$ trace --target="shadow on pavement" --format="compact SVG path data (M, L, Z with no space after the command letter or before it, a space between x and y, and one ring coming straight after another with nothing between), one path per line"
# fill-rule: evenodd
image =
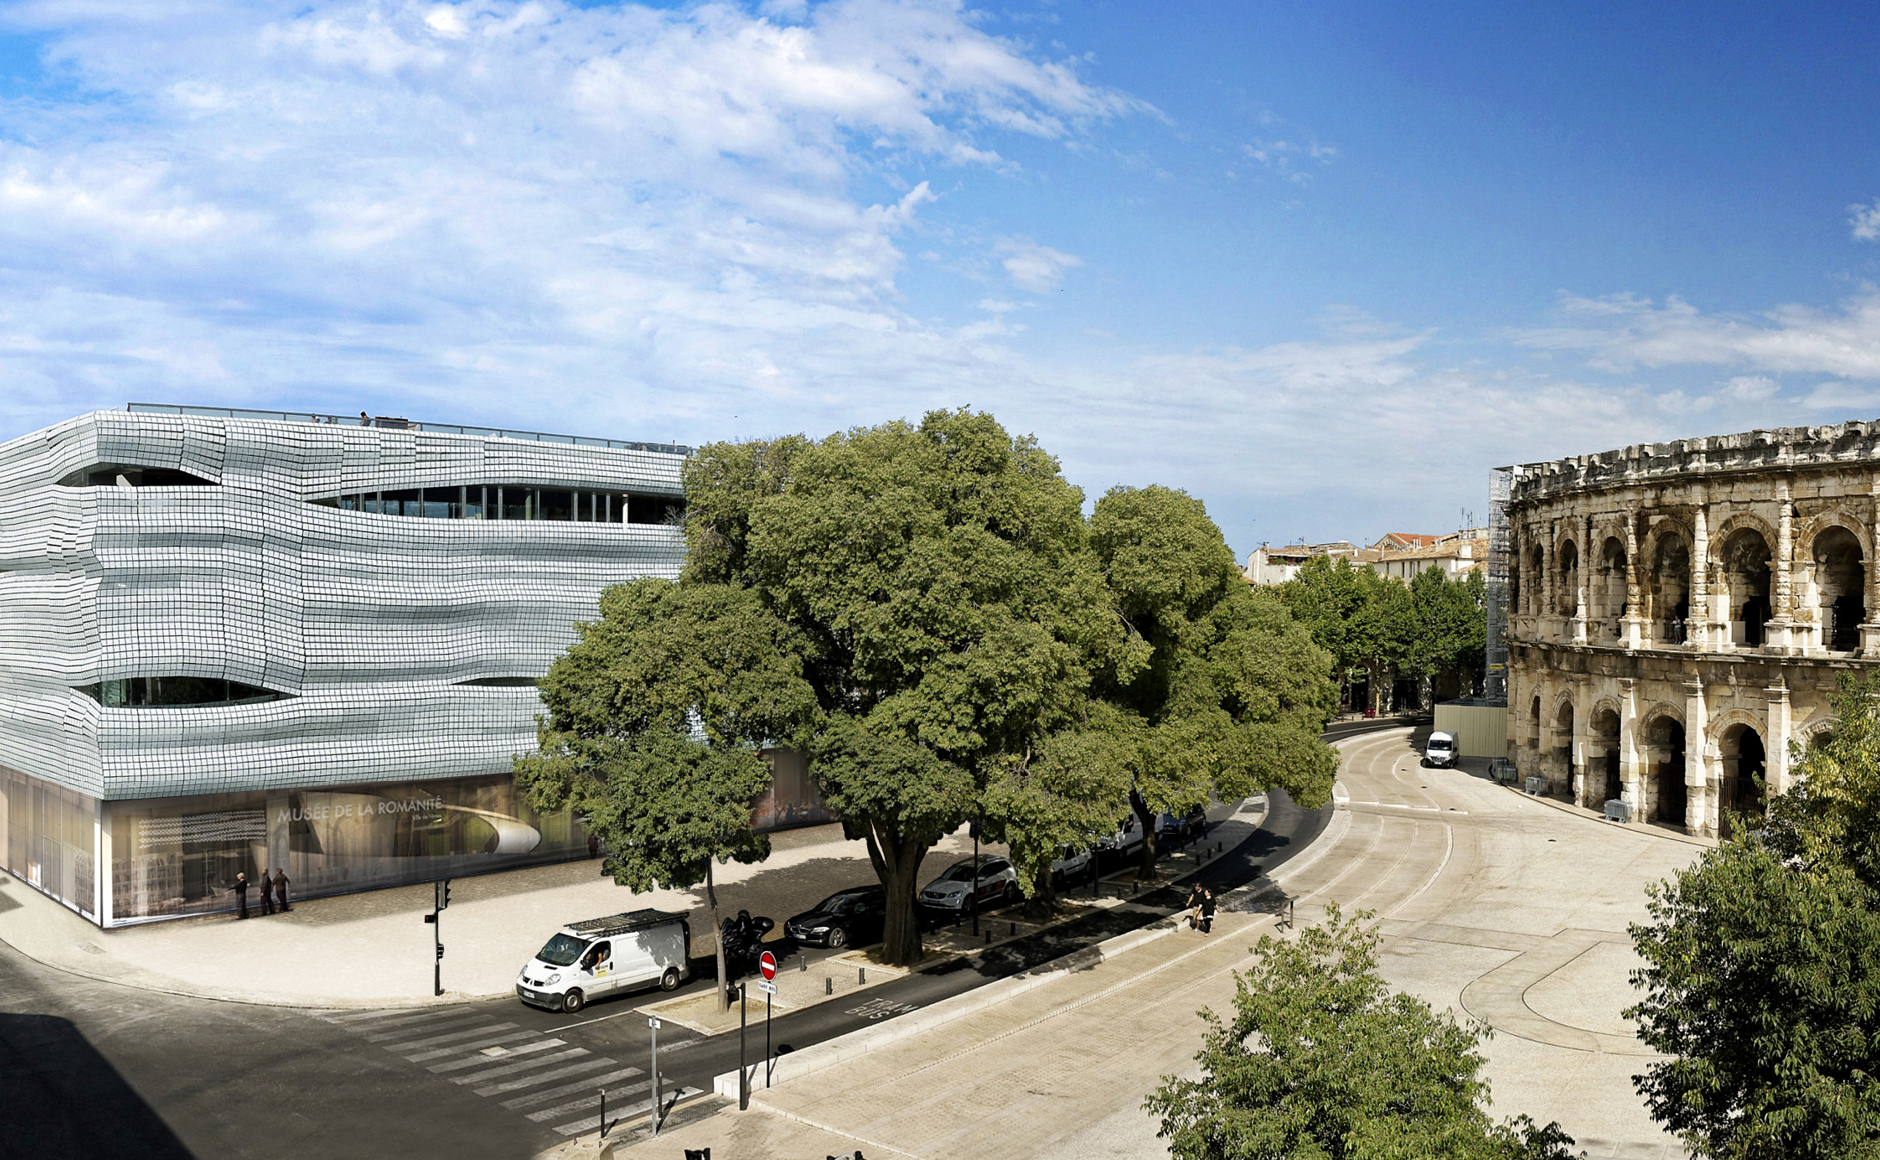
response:
M69 1020L46 1015L0 1014L0 1108L5 1109L0 1137L0 1157L39 1160L52 1157L125 1156L187 1160L192 1154L153 1110Z

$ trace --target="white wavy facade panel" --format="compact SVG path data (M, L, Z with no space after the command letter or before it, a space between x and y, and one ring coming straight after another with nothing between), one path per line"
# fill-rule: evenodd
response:
M500 484L681 497L681 454L307 423L98 411L0 446L0 765L106 800L467 777L508 772L512 755L532 748L538 701L532 688L461 685L475 679L539 677L574 638L574 623L594 617L602 588L633 577L676 577L684 556L680 528L650 524L418 518L341 510L308 502L348 492ZM81 687L140 675L218 678L290 695L274 701L189 708L104 708ZM215 486L172 487L62 486L58 480L101 463L187 471Z

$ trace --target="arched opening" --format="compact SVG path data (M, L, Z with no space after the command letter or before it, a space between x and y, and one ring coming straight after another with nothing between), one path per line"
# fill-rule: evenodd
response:
M1762 815L1764 808L1763 787L1758 781L1766 776L1766 757L1764 745L1759 733L1750 726L1739 724L1726 729L1719 740L1721 775L1718 803L1722 836L1728 837L1731 831L1730 811L1735 811L1748 815Z
M1541 547L1535 546L1529 554L1529 574L1534 580L1528 587L1526 613L1535 614L1541 611L1541 602L1544 597L1544 554Z
M1601 546L1597 588L1596 609L1604 631L1609 631L1614 638L1621 634L1621 621L1628 613L1627 556L1623 542L1616 537L1608 537Z
M1857 537L1845 527L1834 526L1826 529L1814 539L1813 550L1815 580L1819 604L1823 646L1836 651L1854 651L1860 646L1859 626L1866 619L1864 555Z
M1732 640L1738 647L1760 647L1765 641L1764 625L1771 615L1770 592L1770 551L1763 535L1753 528L1740 528L1725 541L1721 555L1721 560L1729 606Z
M1570 797L1575 771L1573 763L1574 711L1572 700L1567 700L1561 704L1556 717L1552 757L1555 768L1549 775L1551 780L1569 787Z
M1529 716L1528 745L1532 748L1538 748L1541 729L1541 698L1537 695L1532 699Z
M1686 806L1685 766L1686 758L1685 731L1681 723L1667 717L1659 717L1651 722L1647 731L1648 746L1653 760L1652 783L1654 799L1651 817L1655 821L1681 825L1685 822Z
M1621 798L1622 792L1620 765L1620 723L1617 714L1609 709L1601 709L1594 714L1590 722L1591 730L1585 771L1586 805L1600 809L1604 802Z
M1685 623L1689 615L1690 548L1681 538L1667 536L1659 542L1653 555L1649 591L1651 604L1650 613L1659 642L1670 644L1683 644L1686 638Z
M1579 563L1577 546L1569 539L1561 544L1557 554L1559 582L1557 610L1560 615L1570 617L1578 614L1579 578Z

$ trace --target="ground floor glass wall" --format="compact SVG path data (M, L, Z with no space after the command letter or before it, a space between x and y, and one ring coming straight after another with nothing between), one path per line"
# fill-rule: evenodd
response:
M96 875L98 802L94 798L0 766L0 865L37 889L59 900L95 921L99 902Z
M234 793L105 803L105 820L111 854L111 924L232 909L236 904L233 888L238 872L254 883L263 867L286 870L290 898L335 894L588 856L593 852L583 826L566 811L544 815L530 809L507 775L487 777L284 791Z

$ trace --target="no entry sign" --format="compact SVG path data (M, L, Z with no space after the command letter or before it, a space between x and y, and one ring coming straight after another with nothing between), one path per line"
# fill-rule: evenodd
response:
M766 981L774 980L777 972L777 962L771 951L763 951L760 956L758 962L761 974Z

